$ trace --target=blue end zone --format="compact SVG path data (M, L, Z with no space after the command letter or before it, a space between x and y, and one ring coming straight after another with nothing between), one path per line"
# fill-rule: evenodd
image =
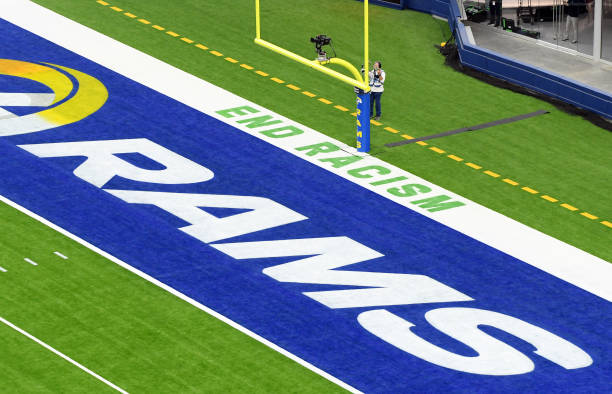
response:
M0 193L65 229L231 319L355 387L366 392L417 392L446 391L519 392L582 391L601 392L609 390L612 379L612 327L610 303L388 200L264 142L0 20L0 31L5 39L4 58L59 64L88 73L103 82L109 91L109 100L97 113L75 124L37 133L0 139ZM427 275L476 299L470 302L395 306L384 308L414 323L413 331L434 344L466 356L477 356L473 350L432 328L423 317L425 311L446 306L461 306L486 309L508 314L560 335L589 353L595 363L589 367L569 371L534 354L532 345L490 326L481 329L528 355L537 366L531 374L499 377L469 374L436 366L397 349L364 330L355 317L368 308L330 309L300 293L338 287L280 283L261 273L263 268L296 259L235 260L176 229L187 224L157 207L128 204L72 175L72 171L84 158L39 159L15 145L54 142L146 138L213 170L215 177L207 182L189 185L164 185L141 183L115 177L104 189L151 190L173 192L264 196L307 216L309 220L233 238L231 242L336 236L347 236L382 253L385 257L348 267L352 270ZM136 157L129 158L145 166L155 166ZM357 206L371 209L352 209Z

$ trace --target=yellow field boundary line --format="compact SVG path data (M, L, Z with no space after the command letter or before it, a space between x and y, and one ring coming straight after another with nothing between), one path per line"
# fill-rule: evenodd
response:
M114 11L119 15L123 15L137 21L146 26L152 27L156 31L164 31L167 36L176 38L185 43L192 45L217 57L222 58L228 62L236 65L255 74L288 88L288 91L300 92L304 96L310 98L314 98L318 95L305 90L291 83L260 70L255 67L230 57L224 57L223 53L212 49L202 43L198 43L173 31L166 31L166 29L145 19L136 19L137 16L105 1L101 0L94 0L98 4ZM597 220L603 225L612 229L612 222L605 220L599 221L600 217L580 209L568 203L562 202L555 198L540 192L527 186L524 186L519 189L554 204L568 211L580 214L583 217L592 221ZM416 144L423 147L429 146L428 150L435 153L440 156L449 158L457 163L461 163L477 171L483 170L482 166L471 162L467 162L461 157L454 154L450 154L444 150L434 146L430 146L427 142L417 140ZM520 186L520 182L504 177L500 174L491 170L487 169L481 172L492 179L500 181L513 187ZM349 109L341 105L330 105L335 103L325 98L319 97L316 101L342 112L355 116L355 112L351 113ZM379 121L371 120L371 125L378 127L385 126L383 130L395 134L399 134L402 132ZM411 135L403 134L401 136L406 139L412 139Z

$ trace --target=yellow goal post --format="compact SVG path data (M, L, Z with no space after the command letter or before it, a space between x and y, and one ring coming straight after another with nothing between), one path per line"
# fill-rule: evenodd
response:
M365 72L363 76L357 69L357 68L347 61L339 58L333 58L323 61L317 59L310 60L288 50L262 39L261 34L260 0L255 0L256 12L256 34L255 43L259 45L291 59L353 86L362 89L365 93L370 91L368 76L368 72ZM369 0L363 0L364 6L364 64L366 68L369 63L369 19L368 10ZM329 68L325 67L326 64L335 64L343 67L349 71L352 75L351 77Z

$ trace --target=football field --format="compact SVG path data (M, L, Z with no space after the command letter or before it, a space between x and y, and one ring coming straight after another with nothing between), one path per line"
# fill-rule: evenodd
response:
M612 260L609 170L612 166L610 133L576 116L570 115L543 101L497 88L463 75L444 65L444 59L433 46L450 37L447 23L421 13L370 6L370 58L381 60L388 75L381 122L372 126L372 152L380 158L527 225L608 261ZM255 33L254 0L230 0L212 1L186 0L173 4L163 1L126 0L121 2L60 0L36 0L41 4L100 32L242 97L348 144L354 144L353 116L354 94L350 87L258 46L253 43ZM362 4L353 0L309 0L297 7L287 7L285 0L262 0L262 37L308 58L316 55L308 37L323 33L332 36L339 56L358 66L362 61ZM546 109L550 114L474 133L465 133L431 141L426 145L413 144L391 149L384 148L384 144L401 141L404 135L420 137L533 112Z
M402 114L399 103L389 104L391 114L374 127L373 155L355 156L349 148L354 134L351 93L312 74L287 71L295 67L269 53L247 62L251 43L241 43L243 9L226 18L227 8L183 2L209 16L204 30L211 34L210 42L197 37L196 18L181 20L166 16L161 2L114 4L102 1L39 2L73 18L69 19L28 1L15 1L1 14L0 30L6 39L0 64L1 107L0 120L0 247L2 390L9 392L184 392L353 392L496 391L556 391L603 392L610 388L612 269L610 262L609 133L534 99L480 85L481 94L512 95L514 105L494 115L499 118L535 107L552 111L548 118L528 120L518 134L553 128L559 136L537 151L542 165L517 164L509 155L534 147L490 133L385 151L384 143L454 126L464 118L432 114L439 100L423 101L422 120ZM415 14L428 45L446 32L429 16ZM474 105L469 123L489 120ZM281 3L267 12L282 20ZM380 9L380 18L396 18L389 10ZM450 85L468 77L449 74ZM554 133L546 131L532 137L547 140ZM358 4L343 17L358 17ZM419 53L433 62L423 43ZM292 34L278 37L291 45Z

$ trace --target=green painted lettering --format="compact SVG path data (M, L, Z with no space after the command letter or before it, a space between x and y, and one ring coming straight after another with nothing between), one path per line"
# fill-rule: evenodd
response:
M301 151L307 151L305 155L313 156L319 153L328 153L340 150L338 146L328 142L322 142L324 143L315 144L296 148L296 150Z
M321 159L319 161L332 163L333 167L336 168L340 168L347 165L354 163L362 159L362 157L356 156L346 156L344 157L329 158Z
M302 134L305 132L297 127L291 126L285 126L270 130L262 131L261 134L273 138L284 138Z
M368 174L372 169L378 175L384 175L388 174L392 171L382 166L375 165L372 165L346 171L350 175L359 178L372 178L372 175Z
M456 201L444 202L451 199L450 197L443 195L410 202L413 204L418 205L422 208L424 208L431 212L439 211L466 205L464 203Z
M269 121L274 118L268 114L263 116L240 120L237 122L242 124L246 123L248 128L257 128L261 127L274 125L282 122L281 120L275 120Z
M390 188L387 191L391 194L398 197L411 197L420 194L431 192L431 188L424 185L416 184L405 184L400 187L396 187Z
M404 176L400 176L398 177L391 178L389 179L381 180L369 183L372 184L370 185L377 186L392 183L399 181L408 179L408 178Z
M226 118L232 118L236 116L236 115L241 116L247 115L249 113L257 113L260 111L258 110L248 106L239 106L241 107L237 107L218 111L215 112Z

